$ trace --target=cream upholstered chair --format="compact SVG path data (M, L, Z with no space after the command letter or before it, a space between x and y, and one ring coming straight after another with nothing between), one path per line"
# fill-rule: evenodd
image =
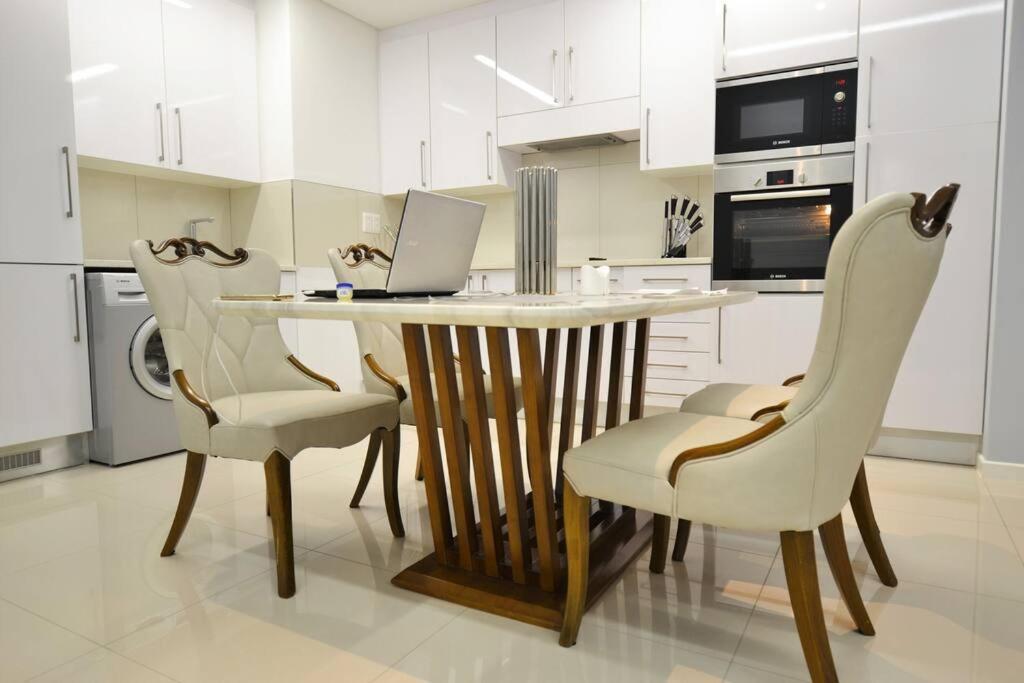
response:
M949 228L946 222L959 186L945 186L927 203L922 195L888 194L862 207L843 226L833 244L828 262L822 319L810 367L796 397L769 423L680 412L649 417L614 428L566 453L564 514L568 560L568 587L560 642L567 647L575 642L585 606L588 582L590 498L596 498L651 511L658 515L705 522L719 526L779 532L790 597L805 657L813 681L837 681L824 621L814 558L813 530L818 527L832 572L859 631L872 635L873 628L858 591L846 550L840 512L849 495L866 449L876 433L904 353L938 271Z
M400 417L402 424L416 424L412 401L407 399L409 383L401 326L396 324L354 321L354 326L362 359L361 370L367 391L396 396L400 403ZM356 288L385 289L391 258L380 249L358 242L343 249L333 248L328 251L328 257L338 282L350 282ZM362 475L350 505L357 508L374 468L377 453L367 452ZM493 417L493 398L490 377L484 376L484 388L489 416ZM513 378L517 409L522 406L520 377ZM416 479L422 480L421 462L417 456ZM460 374L457 379L460 396L462 396L462 378Z
M680 411L689 413L735 417L765 422L776 416L795 398L804 375L800 374L785 380L782 385L758 385L727 383L713 384L687 397L682 403ZM857 472L849 500L862 539L881 582L886 586L895 587L898 581L882 540L875 517L863 462ZM672 561L683 561L690 530L690 520L679 519L672 555ZM655 540L664 546L651 556L663 561L667 554L668 537L664 535Z
M278 592L281 597L291 597L295 591L291 507L290 462L303 449L316 446L342 448L370 436L386 444L385 502L394 535L404 536L397 497L398 407L395 398L379 394L341 393L336 383L304 367L287 349L274 318L220 317L211 304L222 295L273 295L279 291L280 267L266 251L237 249L230 255L205 242L185 238L168 240L156 248L151 242L139 240L131 245L130 253L157 318L173 379L173 404L183 445L188 452L185 476L178 507L161 556L173 554L189 520L203 477L207 455L263 462L277 559Z

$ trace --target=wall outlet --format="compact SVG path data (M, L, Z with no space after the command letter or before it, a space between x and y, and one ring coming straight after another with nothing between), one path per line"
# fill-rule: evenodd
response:
M381 222L380 215L376 213L363 212L361 226L362 232L366 233L379 234L381 231Z

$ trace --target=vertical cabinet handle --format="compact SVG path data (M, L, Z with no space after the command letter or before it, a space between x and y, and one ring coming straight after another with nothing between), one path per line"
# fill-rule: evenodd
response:
M158 119L159 131L160 151L158 157L159 162L165 162L165 137L164 126L163 105L159 101L155 106L156 108Z
M71 273L69 277L72 283L73 289L73 303L75 315L75 332L73 336L73 340L76 344L81 341L80 317L79 304L78 282L77 273Z
M482 291L488 291L488 286L487 277L486 273L481 276L481 281Z
M473 276L474 275L470 274L467 279L467 291L473 291Z
M425 157L426 141L421 139L420 144L420 160L421 182L421 186L425 189L427 185L425 175Z
M181 107L175 107L174 112L176 116L177 123L179 152L177 162L178 167L183 165L183 148L182 125Z
M722 8L722 27L721 50L722 55L721 66L722 73L727 70L727 3L723 3Z
M870 156L871 144L868 140L865 144L864 167L864 203L866 204L869 199L869 184L870 162Z
M492 161L492 143L493 135L491 131L486 131L486 153L487 175L487 180L493 180Z
M559 103L559 98L556 92L556 85L557 81L556 77L557 69L557 62L558 50L553 48L551 59L551 86L553 101L554 105Z
M73 196L72 179L70 167L70 151L68 146L62 146L61 151L64 156L65 162L66 179L68 199L68 208L65 214L67 218L74 218Z
M718 328L717 351L717 360L719 365L721 365L723 361L722 348L723 324L723 316L722 307L718 307Z
M868 68L867 79L867 91L866 112L866 128L870 130L872 126L872 101L874 60L873 56L869 56L867 63Z
M568 76L568 99L570 102L574 101L574 80L573 75L574 67L573 65L574 49L571 45L568 49L568 70L567 68Z
M649 166L651 162L650 151L650 145L651 129L650 125L651 119L651 109L649 106L646 110L646 115L645 126L646 130L645 147L645 156L646 164Z

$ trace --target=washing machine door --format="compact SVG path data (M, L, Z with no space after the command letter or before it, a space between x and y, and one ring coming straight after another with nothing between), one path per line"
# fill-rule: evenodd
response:
M158 399L172 400L171 381L168 362L164 349L159 328L155 316L150 316L140 326L133 337L130 348L130 365L133 376L142 389Z

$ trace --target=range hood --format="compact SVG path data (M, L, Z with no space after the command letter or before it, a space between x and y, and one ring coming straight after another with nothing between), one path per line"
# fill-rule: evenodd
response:
M640 105L638 96L596 103L563 107L498 118L497 142L501 148L520 153L551 152L591 147L600 147L620 145L640 139Z
M616 135L610 134L592 135L533 143L528 146L538 152L553 152L590 147L601 147L625 144L627 141Z

